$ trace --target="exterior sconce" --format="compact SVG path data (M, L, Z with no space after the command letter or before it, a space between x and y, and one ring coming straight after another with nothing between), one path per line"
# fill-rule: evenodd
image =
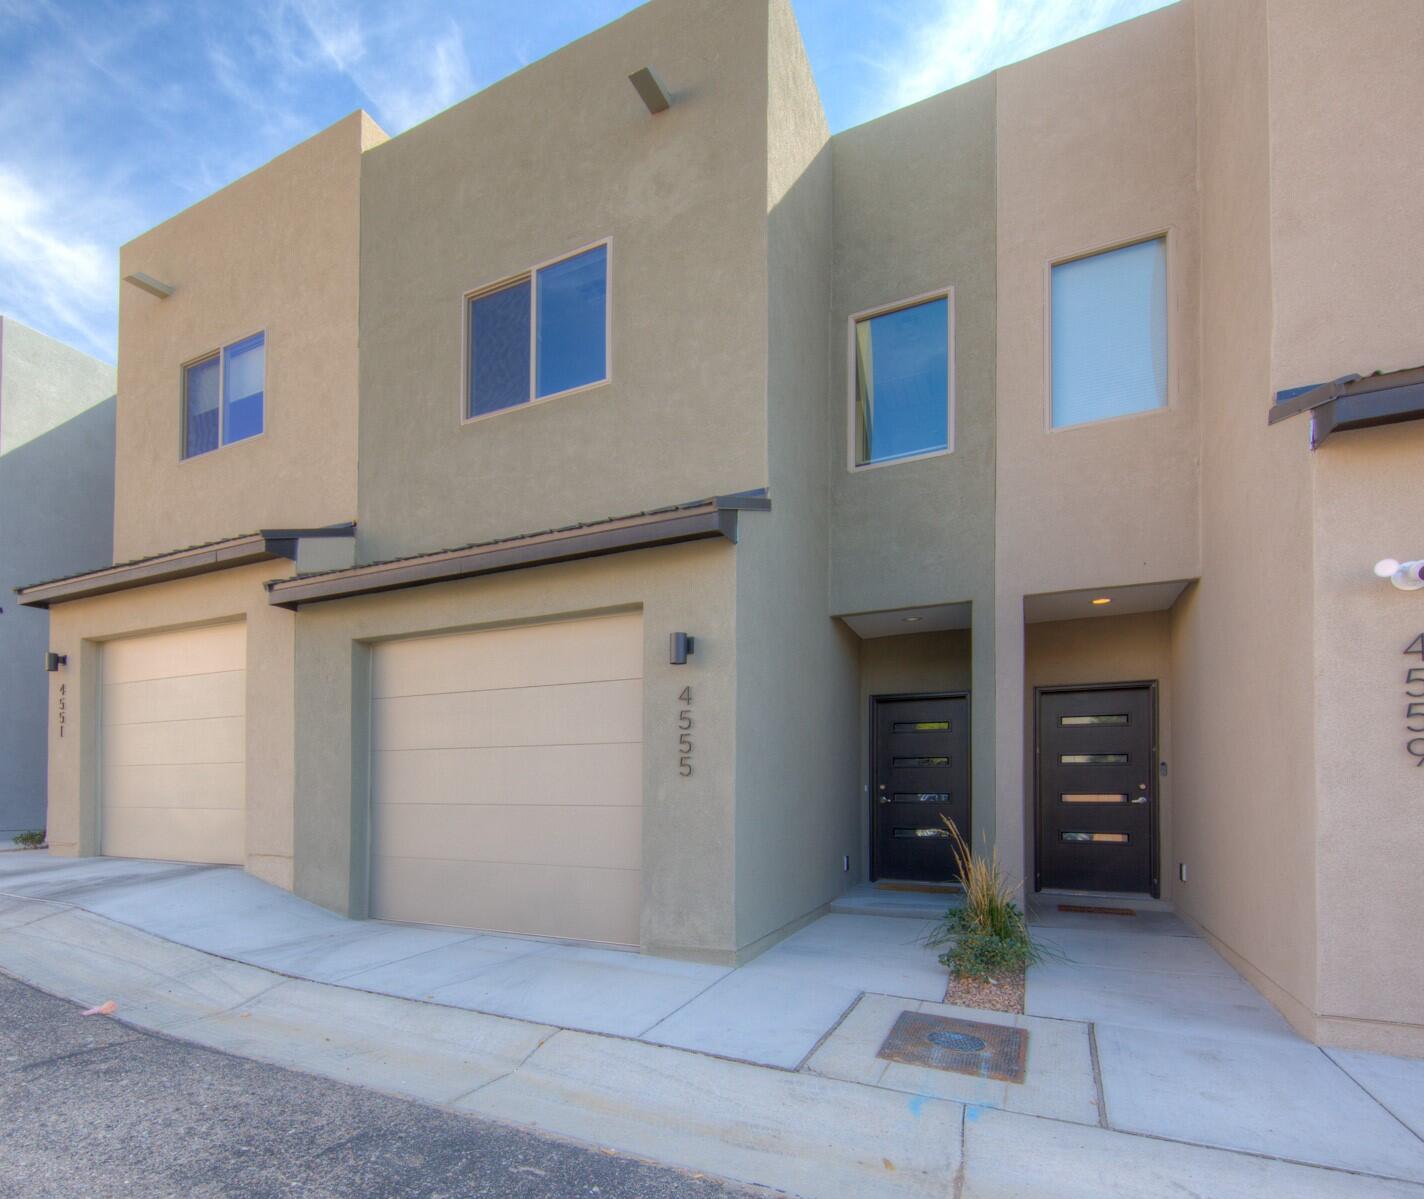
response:
M669 661L670 665L685 665L689 656L694 652L694 637L684 632L675 632L670 634Z
M45 668L47 672L57 672L61 666L67 665L67 655L51 652L47 652L45 662Z
M1424 560L1400 562L1391 558L1385 558L1376 563L1373 571L1377 577L1389 579L1394 588L1404 591L1414 591L1424 589Z
M628 76L630 81L650 113L655 115L667 110L671 104L671 98L666 88L650 67L644 67Z

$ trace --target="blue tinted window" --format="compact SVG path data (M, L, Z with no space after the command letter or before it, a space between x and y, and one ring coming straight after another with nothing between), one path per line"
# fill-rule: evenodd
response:
M507 408L529 401L530 343L530 281L526 279L516 284L475 298L469 304L470 361L468 415L475 416Z
M949 302L945 297L858 321L855 327L857 465L946 450L949 444Z
M1156 239L1055 266L1052 271L1052 426L1063 427L1164 407L1167 403L1167 310L1165 238Z
M536 396L543 397L605 379L606 371L607 246L599 246L538 271Z
M222 444L230 444L261 433L263 429L264 379L265 348L263 335L259 334L226 348L224 354Z
M219 441L219 402L220 358L215 356L186 368L184 386L184 457L191 457L217 448Z

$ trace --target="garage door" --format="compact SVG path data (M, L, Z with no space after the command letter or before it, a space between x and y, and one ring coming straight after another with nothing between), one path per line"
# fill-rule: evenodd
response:
M642 621L638 613L396 642L375 647L372 668L372 913L389 919L624 944L638 944L641 879Z
M239 622L106 642L101 651L101 852L106 855L219 863L243 863L245 840L245 626Z

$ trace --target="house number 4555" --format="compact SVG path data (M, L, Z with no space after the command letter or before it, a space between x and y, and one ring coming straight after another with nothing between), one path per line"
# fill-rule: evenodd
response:
M685 778L693 775L693 743L690 731L693 727L692 700L691 688L687 685L679 694L680 707L677 718L678 736L679 774Z

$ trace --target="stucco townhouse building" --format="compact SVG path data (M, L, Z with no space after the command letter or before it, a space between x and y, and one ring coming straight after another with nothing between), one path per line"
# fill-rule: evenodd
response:
M47 687L44 669L49 634L44 612L15 603L14 589L42 578L88 568L112 556L115 401L115 368L0 313L0 716L0 849L10 848L17 834L42 834L46 824Z
M646 953L722 962L750 959L860 881L934 886L954 873L941 816L999 855L1030 901L1059 893L1158 897L1194 924L1306 1035L1327 1043L1424 1054L1424 598L1373 574L1377 559L1424 557L1421 521L1424 169L1415 126L1424 105L1424 13L1414 0L1186 0L831 136L787 0L657 0L394 138L358 112L123 247L113 565L20 591L50 616L49 830L54 851L229 863L344 914L627 945Z

